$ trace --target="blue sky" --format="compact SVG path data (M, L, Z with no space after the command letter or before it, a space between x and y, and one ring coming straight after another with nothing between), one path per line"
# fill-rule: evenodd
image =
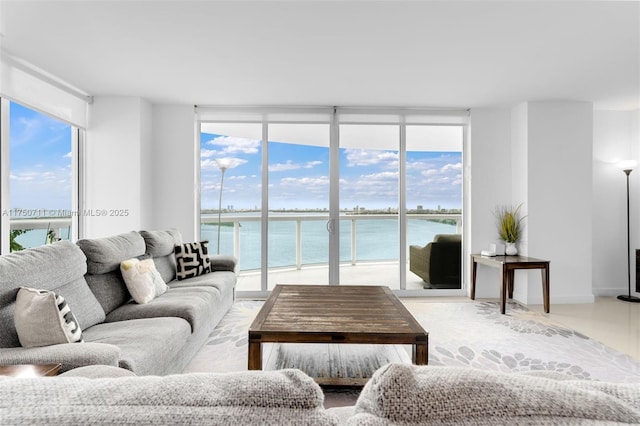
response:
M71 126L48 116L12 102L10 108L10 208L35 209L58 209L71 210L72 184L71 155ZM225 174L223 205L239 209L259 208L261 203L261 163L262 149L260 141L247 138L201 133L201 198L203 208L217 208L220 182L220 171L215 161L216 157L230 159L233 165ZM274 142L269 142L269 209L329 208L329 148L322 147ZM357 206L373 209L393 207L397 204L398 170L398 151L368 149L340 149L340 190L341 208L350 209ZM411 152L407 152L407 205L410 210L421 204L425 208L461 208L462 156L460 152Z
M13 102L10 103L10 205L12 209L62 209L71 210L72 187L71 152L71 126L67 124Z
M260 207L261 191L261 144L259 140L229 136L201 133L201 199L203 208L217 208L220 183L220 171L214 160L218 158L229 159L234 166L226 170L222 206L240 209ZM301 208L329 208L329 148L285 143L269 142L269 206L271 210ZM397 205L398 193L398 151L367 149L340 149L340 191L341 207L349 209L358 206L373 209L393 207ZM411 210L421 204L424 208L460 208L462 183L462 152L407 152L407 205Z

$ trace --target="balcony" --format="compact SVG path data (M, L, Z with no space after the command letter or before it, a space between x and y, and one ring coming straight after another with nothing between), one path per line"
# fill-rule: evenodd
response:
M329 237L327 230L328 214L314 213L275 213L269 215L269 271L267 288L272 289L276 284L297 283L307 283L324 284L328 283ZM400 274L398 262L398 216L394 214L355 214L340 216L340 281L344 284L385 284L395 289L400 289ZM220 220L220 252L234 255L239 261L238 291L261 291L261 218L258 214L231 214L225 213ZM460 214L407 214L407 245L426 245L437 233L462 233L462 219ZM217 253L218 216L212 215L201 215L201 238L210 240L210 253ZM422 280L409 271L407 262L405 266L406 290L422 290Z

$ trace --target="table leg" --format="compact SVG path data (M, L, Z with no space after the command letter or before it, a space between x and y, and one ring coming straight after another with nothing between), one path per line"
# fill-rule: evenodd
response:
M248 370L262 370L262 349L261 342L249 339L248 350Z
M514 284L514 280L515 270L509 268L507 276L508 288L508 297L509 299L513 299Z
M417 343L413 344L413 351L412 358L413 364L418 365L428 365L428 340L423 343Z
M500 302L501 314L505 314L506 302L505 298L506 298L507 287L508 283L508 272L505 264L502 268L502 272L500 275Z
M549 286L549 266L547 265L541 270L542 276L542 284L544 309L545 313L550 313Z
M476 283L477 267L477 263L473 257L472 255L471 264L471 273L472 277L471 278L471 300L475 300L475 291Z

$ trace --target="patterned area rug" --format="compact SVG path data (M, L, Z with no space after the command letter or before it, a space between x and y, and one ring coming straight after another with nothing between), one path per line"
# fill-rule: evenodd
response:
M425 302L409 302L404 304L429 333L429 365L458 366L508 372L539 370L556 371L581 379L621 382L640 382L640 362L581 334L556 324L540 313L533 312L518 304L508 303L506 315L501 315L496 302L451 303ZM300 368L312 376L336 375L340 377L367 376L380 366L388 362L410 362L410 346L386 346L364 345L355 349L346 347L329 348L341 345L310 345L271 345L263 350L265 369L291 367ZM210 337L208 342L187 367L185 372L217 372L242 371L247 369L247 331L263 302L256 301L237 301Z

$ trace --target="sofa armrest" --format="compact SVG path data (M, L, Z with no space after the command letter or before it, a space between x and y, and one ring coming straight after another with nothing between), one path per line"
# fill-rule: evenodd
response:
M61 372L88 365L105 365L118 366L120 355L120 349L113 345L103 343L86 342L82 343L68 343L41 347L27 348L20 347L0 349L0 365L31 364L49 364L62 363Z
M234 256L224 255L209 255L210 263L212 272L219 271L227 271L234 272L236 266L237 260Z

